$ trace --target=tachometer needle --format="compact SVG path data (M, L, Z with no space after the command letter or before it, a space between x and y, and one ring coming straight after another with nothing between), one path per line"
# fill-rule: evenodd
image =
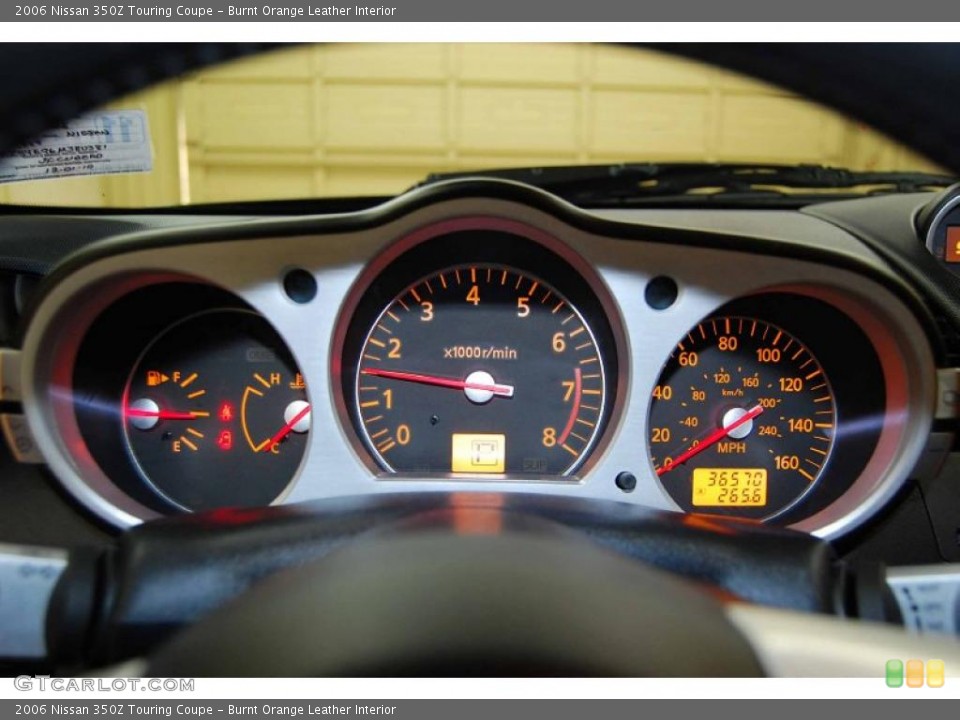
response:
M305 404L303 408L297 413L271 438L259 447L258 451L262 452L269 451L274 446L284 439L288 434L292 432L299 422L311 412L311 405Z
M455 389L485 391L501 397L514 397L514 385L481 383L416 373L369 368L361 370L361 374L366 375Z
M656 469L656 475L661 476L686 462L724 438L739 427L745 424L760 415L763 411L763 407L758 404L730 424L715 430L696 444L687 449L669 463Z

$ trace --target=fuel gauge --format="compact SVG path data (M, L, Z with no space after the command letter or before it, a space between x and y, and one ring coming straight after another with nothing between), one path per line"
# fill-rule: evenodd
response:
M210 414L202 400L207 391L196 382L200 374L194 371L184 378L181 372L176 370L169 374L154 370L146 370L146 390L143 395L126 403L124 414L130 426L144 432L155 430L163 421L177 421L184 431L169 446L170 452L179 453L187 449L198 452L200 441L206 437L197 427L205 427ZM175 434L175 427L172 423L167 431Z
M305 451L310 416L304 380L284 342L261 316L248 310L224 309L195 314L161 332L140 356L130 376L123 397L123 424L129 452L144 481L168 502L185 510L201 510L227 505L263 505L276 499L294 478Z

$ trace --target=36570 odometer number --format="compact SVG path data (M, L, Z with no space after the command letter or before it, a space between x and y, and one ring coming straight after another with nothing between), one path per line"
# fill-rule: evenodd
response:
M662 485L678 505L685 510L761 518L774 517L793 505L811 490L823 472L833 447L836 419L833 391L820 363L797 337L768 322L750 317L722 316L706 319L686 335L676 347L653 389L648 441L651 460Z

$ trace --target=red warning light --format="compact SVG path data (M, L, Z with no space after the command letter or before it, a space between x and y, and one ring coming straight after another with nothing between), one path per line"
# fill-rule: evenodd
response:
M229 451L232 447L232 432L229 430L222 430L217 439L217 444L220 449L224 451Z
M219 419L224 422L229 422L233 420L234 416L234 409L232 404L228 402L225 402L221 404L218 414Z

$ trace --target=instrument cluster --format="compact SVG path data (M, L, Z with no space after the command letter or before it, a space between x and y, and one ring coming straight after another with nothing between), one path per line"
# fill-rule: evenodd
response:
M448 491L517 492L613 499L656 509L739 517L787 525L825 536L840 535L872 517L901 487L922 450L932 419L934 361L922 320L875 259L841 231L825 227L818 258L791 237L788 221L779 240L645 224L642 212L635 217L593 215L556 202L540 193L500 183L452 183L446 188L421 190L382 209L348 218L323 218L128 239L76 259L52 278L32 319L24 346L25 412L44 457L65 488L90 509L118 527L170 513L375 493Z

